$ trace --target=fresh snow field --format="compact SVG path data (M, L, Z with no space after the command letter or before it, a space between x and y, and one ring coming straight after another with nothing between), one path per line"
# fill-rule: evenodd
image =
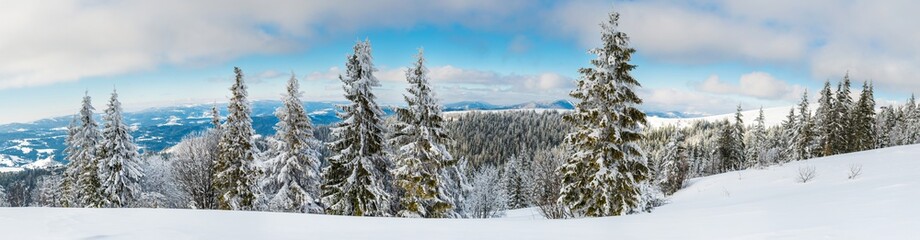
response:
M647 117L648 125L649 128L655 128L668 125L683 127L688 126L694 122L699 120L713 122L724 120L728 120L734 123L735 112L730 113L703 117L691 118L665 118L653 116ZM784 107L763 108L765 118L764 125L767 127L782 125L780 124L787 118L789 111L792 106L788 106ZM745 125L750 126L754 124L757 117L758 117L760 109L746 109L740 113L742 113L742 119ZM799 111L797 106L794 114L798 115Z
M378 239L382 240L423 239L683 239L915 239L920 237L920 145L911 145L789 163L764 169L753 169L688 180L687 187L671 197L669 203L650 213L617 217L565 220L544 220L532 209L521 209L508 212L508 217L499 219L414 219L354 217L275 213L153 209L90 209L0 208L0 239ZM798 181L799 168L813 166L818 176L805 184ZM862 174L854 179L847 179L852 164L862 165Z

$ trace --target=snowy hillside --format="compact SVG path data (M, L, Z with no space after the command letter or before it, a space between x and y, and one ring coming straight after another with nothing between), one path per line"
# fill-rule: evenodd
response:
M920 161L916 158L920 145L911 145L789 163L764 169L753 169L688 180L686 188L669 198L670 203L650 213L619 217L567 220L539 220L531 210L514 210L504 219L413 219L357 217L272 213L152 209L86 209L8 208L0 209L0 228L4 239L555 239L914 239L920 235L920 207L915 203L920 196ZM815 168L816 178L804 183L798 181L800 169ZM850 180L849 175L853 166L862 166L861 174Z
M694 122L699 120L708 121L733 120L736 113L728 113L730 114L725 114L701 117L687 118L673 118L654 116L651 115L647 117L648 125L650 127L658 127L668 125L682 126L687 126ZM791 107L775 107L773 108L764 108L765 126L767 127L780 125L787 117ZM753 124L759 113L759 109L742 111L742 119L745 124L749 126ZM798 115L798 110L796 110L796 115Z

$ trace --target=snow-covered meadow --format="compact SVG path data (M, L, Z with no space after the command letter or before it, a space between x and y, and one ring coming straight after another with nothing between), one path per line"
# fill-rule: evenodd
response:
M920 145L910 145L788 163L780 166L739 171L688 180L686 187L669 198L670 203L655 209L652 213L614 217L561 220L543 220L534 209L511 210L504 219L414 219L208 210L136 209L0 208L0 231L3 239L708 239L916 239L920 234L920 206L915 203L920 197ZM800 171L814 168L816 177L803 184L800 180ZM851 179L851 170L861 166L861 174Z

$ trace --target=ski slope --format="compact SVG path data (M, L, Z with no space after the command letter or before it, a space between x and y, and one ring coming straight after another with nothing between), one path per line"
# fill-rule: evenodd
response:
M920 145L911 145L789 163L762 169L751 169L689 180L686 188L669 198L670 203L650 213L617 217L565 220L547 220L539 218L532 209L513 210L503 219L414 219L354 217L274 213L153 209L86 209L0 208L0 235L2 239L382 239L683 239L917 239L920 234L920 164ZM796 180L800 169L805 166L814 167L818 176L805 184ZM862 174L854 179L848 179L850 165L862 165Z

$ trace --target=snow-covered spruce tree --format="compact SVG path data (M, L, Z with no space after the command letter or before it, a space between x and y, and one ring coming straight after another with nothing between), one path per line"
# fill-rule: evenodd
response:
M864 82L862 91L851 116L854 122L852 131L854 132L854 151L863 151L873 149L877 144L877 134L875 124L875 103L872 84L868 82Z
M765 123L765 118L762 106L758 113L758 117L755 119L754 124L749 132L749 143L747 144L748 150L747 156L748 162L748 167L752 167L756 166L760 167L768 165L767 157L769 146L768 147L767 133Z
M78 198L79 206L93 208L103 207L104 201L98 171L99 159L97 155L99 143L101 136L98 126L93 117L94 108L91 104L91 97L87 94L83 100L83 105L80 111L80 126L75 135L73 143L76 149L71 160L75 161L77 169L77 180L75 188Z
M633 90L641 85L629 74L636 66L629 63L635 49L628 47L628 36L618 30L619 13L611 12L608 21L602 25L602 47L590 51L598 57L590 62L595 67L579 69L581 76L577 83L577 89L569 94L580 101L576 104L574 112L564 118L575 127L576 131L567 135L564 142L575 151L560 169L564 177L559 201L570 209L572 215L593 217L619 215L641 211L645 206L639 206L642 195L639 185L648 180L648 169L643 151L637 143L642 137L642 125L646 124L645 114L636 107L642 102Z
M461 218L466 216L463 206L463 202L465 201L465 195L470 187L468 181L466 167L468 166L468 162L464 159L460 159L442 168L439 177L439 187L440 195L443 196L446 201L453 206L449 209L444 216L450 218Z
M727 172L734 170L734 162L737 160L732 157L734 156L733 151L734 141L732 128L732 124L728 120L723 120L717 123L719 133L716 142L716 155L718 168L715 173Z
M913 93L908 102L905 104L903 112L904 123L903 126L904 132L901 134L903 135L901 143L903 145L920 143L920 106L916 101L915 95L914 97Z
M275 137L276 143L271 150L272 158L266 161L266 179L262 188L267 195L268 205L269 210L274 211L312 213L322 213L323 209L319 200L319 186L321 182L319 170L320 164L318 148L320 143L313 137L313 125L306 112L300 99L301 94L298 81L292 74L287 86L286 93L282 98L282 106L277 109L275 113L279 120L275 127L276 133Z
M446 178L441 174L448 168L455 168L451 154L447 150L446 145L450 140L444 127L440 107L429 83L422 50L419 50L416 63L406 71L406 78L409 84L407 89L408 95L403 96L407 104L406 108L397 109L397 122L391 144L398 147L397 152L396 167L393 173L401 194L399 215L405 217L416 217L437 218L457 215L451 212L455 204L451 202L452 198L448 194L458 192L449 190L457 185L452 183L457 179Z
M62 175L56 171L51 171L51 173L39 178L36 183L36 188L33 197L34 202L32 206L51 207L61 207L61 200L63 196L62 192L58 187L63 183Z
M898 122L898 118L894 110L895 106L882 106L876 118L875 127L877 142L876 148L884 148L888 147L893 146L894 142L892 136L897 134L893 132Z
M910 98L905 103L903 106L899 107L895 115L896 121L895 129L891 137L892 139L893 145L900 145L913 144L918 141L920 134L920 108L918 108L915 96L912 94Z
M382 121L383 112L376 103L376 97L371 90L380 84L373 74L375 70L372 61L370 41L362 41L354 45L354 54L347 56L346 74L339 77L344 86L345 98L352 103L340 106L341 112L338 116L343 120L333 129L334 141L328 145L336 155L329 158L329 165L323 171L324 183L321 188L323 203L328 214L364 216L383 216L390 215L390 182L389 169L392 164L385 152L384 128Z
M836 100L834 104L834 110L837 121L835 121L834 130L833 134L830 136L834 139L832 147L834 154L839 154L851 152L854 138L853 121L851 114L853 107L853 102L850 89L851 85L848 73L843 77L843 82L839 83L836 95Z
M719 145L720 166L720 170L724 172L742 169L745 164L744 154L745 150L744 141L744 129L742 110L740 104L738 106L733 123L725 122L724 123L722 132L718 141Z
M218 131L221 129L221 117L217 104L214 104L211 109L211 113L212 121L211 119L212 129Z
M7 193L3 186L0 186L0 207L10 207L11 205L7 198L9 198Z
M733 154L737 160L734 167L736 169L741 169L745 168L746 162L745 156L744 152L746 148L744 141L745 131L745 125L744 125L742 112L743 110L740 104L739 104L736 111L734 124L732 126L732 134L734 146L733 147Z
M672 194L681 188L685 179L686 179L689 169L688 154L684 145L684 141L685 139L683 134L679 129L674 131L664 149L662 169L663 169L663 173L658 182L662 192L667 195Z
M78 150L75 139L81 126L79 124L79 115L74 115L70 123L67 128L67 136L65 140L65 150L64 148L65 159L69 162L65 167L62 179L58 188L61 192L62 197L60 199L59 206L66 207L74 207L79 206L78 197L76 186L78 179L80 167L80 163L74 157Z
M100 184L105 207L129 207L142 193L139 183L143 175L138 165L139 159L138 151L129 130L122 117L122 109L117 92L113 91L104 116L104 127L102 133L102 140L99 146L97 158L99 159L99 172Z
M252 166L254 159L252 136L254 131L252 126L250 102L246 100L248 96L241 69L235 68L235 83L231 88L232 96L228 105L228 116L222 128L222 132L218 147L218 156L214 171L213 184L217 191L219 209L240 210L252 210L255 198L253 191Z
M507 160L503 168L501 181L506 193L508 194L508 198L507 207L511 209L516 209L528 207L530 204L530 200L532 197L533 181L532 177L527 168L523 167L522 161L518 156L513 156Z
M794 155L794 148L796 132L796 124L795 107L791 108L787 117L782 123L780 127L781 134L779 134L779 138L780 138L777 142L779 146L780 150L779 157L783 162L787 162L795 160Z
M472 190L471 181L471 166L469 161L465 158L458 158L452 168L445 168L441 175L442 179L451 179L451 181L444 181L442 182L451 184L451 186L444 187L442 191L446 191L451 203L454 204L448 216L450 218L468 218L469 214L466 208L466 198ZM558 187L556 191L558 194Z
M815 112L814 120L816 136L814 140L818 148L816 150L816 156L828 156L834 154L835 138L832 136L837 132L836 128L838 119L834 104L835 104L835 99L831 89L831 85L829 81L825 81L824 87L822 88L818 102L819 105Z
M813 157L814 125L809 108L807 89L803 94L802 99L799 105L799 114L795 126L795 135L793 147L794 147L794 159L801 160L809 159Z

